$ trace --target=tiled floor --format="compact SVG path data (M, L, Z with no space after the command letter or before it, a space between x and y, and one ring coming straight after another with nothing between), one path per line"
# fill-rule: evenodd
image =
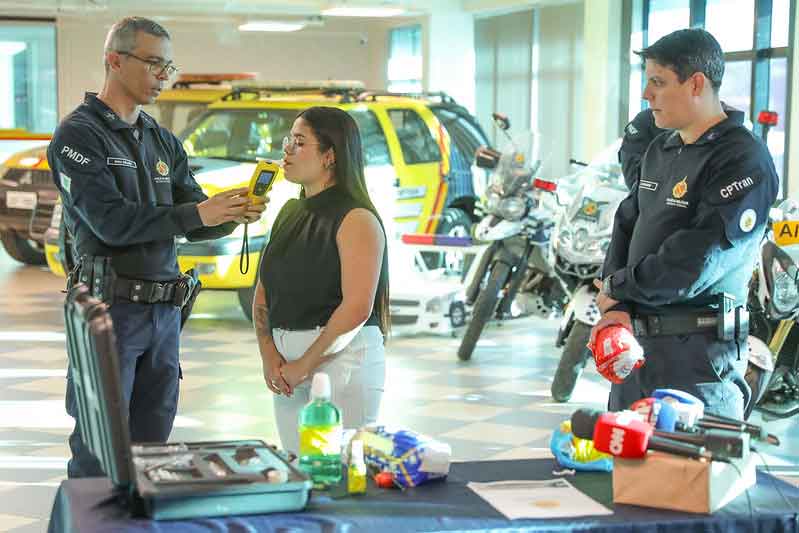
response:
M456 460L523 458L549 456L548 444L552 429L580 406L603 408L609 386L591 369L579 384L572 402L566 405L551 403L548 389L559 355L553 344L557 323L538 319L524 319L488 328L470 363L460 363L455 355L459 341L446 337L410 337L390 339L387 352L387 389L382 408L381 421L397 423L444 440L451 445ZM63 409L66 358L61 313L62 281L43 269L18 266L0 248L0 531L45 532L53 496L64 474L68 449L65 443L73 422ZM184 374L179 415L172 438L189 440L255 437L277 442L277 433L271 414L271 397L264 385L251 327L240 312L234 293L204 293L183 335L182 363ZM783 438L784 446L765 458L771 464L795 463L799 453L799 427L794 420L768 424L769 429Z

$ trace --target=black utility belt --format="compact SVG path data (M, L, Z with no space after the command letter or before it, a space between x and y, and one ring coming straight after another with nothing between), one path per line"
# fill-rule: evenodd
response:
M122 299L137 303L149 304L164 303L171 303L177 306L182 306L184 302L185 296L184 291L179 290L181 279L162 282L142 280L135 280L117 277L113 283L113 294L116 299Z
M68 276L67 283L68 290L77 283L81 283L87 286L91 295L112 305L116 301L123 300L145 304L170 303L179 307L184 307L199 290L200 285L192 269L174 280L164 281L140 280L130 279L117 276L111 264L111 257L83 255Z
M632 317L633 332L636 337L649 337L673 335L688 335L716 331L717 339L724 341L741 340L747 338L749 331L749 314L745 307L741 306L723 311L713 312L704 311L695 313L687 312L678 314L660 315L636 315Z

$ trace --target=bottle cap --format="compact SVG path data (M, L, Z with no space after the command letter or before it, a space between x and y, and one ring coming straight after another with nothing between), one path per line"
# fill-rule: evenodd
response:
M312 399L322 399L329 400L331 397L331 385L329 375L320 371L319 373L314 374L310 394Z

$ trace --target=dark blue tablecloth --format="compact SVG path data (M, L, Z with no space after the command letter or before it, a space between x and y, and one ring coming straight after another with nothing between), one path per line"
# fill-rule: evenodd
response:
M528 460L454 463L447 481L432 483L404 491L370 488L367 494L359 497L337 496L331 493L315 492L304 512L178 521L155 521L131 518L128 511L110 499L112 485L104 478L74 480L62 482L55 499L48 532L136 532L143 531L184 533L205 532L349 532L360 531L398 533L404 531L590 531L637 532L669 531L722 532L758 531L799 532L799 489L763 472L758 472L757 485L722 509L711 515L691 514L625 505L612 505L611 478L610 474L586 473L566 477L577 488L615 511L613 515L565 520L507 520L465 486L468 482L516 479L552 479L553 461L545 459Z

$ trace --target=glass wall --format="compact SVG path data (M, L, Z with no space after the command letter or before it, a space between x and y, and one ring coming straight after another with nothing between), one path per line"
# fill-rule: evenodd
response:
M422 92L422 61L421 28L420 24L391 29L389 36L389 53L387 77L388 82L387 87L389 91L406 92Z
M720 93L722 101L731 106L744 111L756 134L762 134L762 127L757 122L758 113L766 109L779 113L779 124L769 130L767 142L781 180L786 167L785 154L786 141L784 124L788 117L788 46L791 28L791 0L643 0L642 28L632 28L630 50L639 50L672 31L689 27L704 27L718 40L725 53L725 73ZM642 76L640 60L631 53L630 102L630 119L647 105L640 97L645 81Z
M51 22L32 22L0 19L0 80L4 80L0 85L0 128L19 128L38 133L52 133L57 123L57 85L55 24Z

